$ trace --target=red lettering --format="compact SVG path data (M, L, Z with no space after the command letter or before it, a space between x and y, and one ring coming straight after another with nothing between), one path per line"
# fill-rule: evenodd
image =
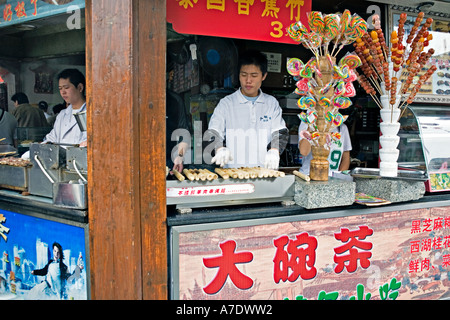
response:
M253 254L250 252L242 252L236 253L235 251L237 246L235 241L231 240L224 242L219 245L223 255L209 258L203 258L204 265L208 268L218 268L218 271L215 277L207 286L203 288L204 292L208 294L215 294L221 290L227 279L229 277L233 284L240 289L245 290L251 288L253 285L253 280L241 272L236 266L236 264L248 263L253 260Z
M373 255L367 251L372 249L372 243L370 242L363 241L367 236L371 236L374 231L366 226L363 226L358 228L360 230L350 231L346 228L341 228L341 232L334 235L336 239L347 243L334 249L335 252L334 261L337 265L334 272L338 273L342 272L345 266L348 272L352 272L356 271L358 259L360 262L361 267L365 269L369 267L370 263L369 258ZM348 251L348 254L342 254ZM359 252L358 249L364 250Z
M303 280L312 279L317 275L317 271L314 266L316 257L315 251L318 243L316 238L311 236L307 233L303 233L296 236L296 240L291 240L286 236L282 236L274 240L274 244L277 249L274 259L274 281L278 284L280 280L284 282L288 280L292 282L296 281L300 275Z

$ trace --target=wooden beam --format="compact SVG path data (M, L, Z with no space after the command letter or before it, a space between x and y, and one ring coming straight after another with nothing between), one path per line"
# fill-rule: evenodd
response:
M141 219L143 288L143 299L168 299L167 242L166 205L166 172L165 168L166 160L165 146L166 142L166 54L166 0L140 0L138 11L139 21L145 21L149 23L139 23L139 35L138 39L139 53L138 84L140 101L135 101L139 104L140 144L141 154L140 159Z
M120 299L131 300L167 298L167 251L165 189L165 45L165 1L131 0L86 0L86 56L88 128L89 234L91 294L91 299Z

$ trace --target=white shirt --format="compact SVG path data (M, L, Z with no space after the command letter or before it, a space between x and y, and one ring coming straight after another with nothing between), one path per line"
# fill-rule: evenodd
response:
M81 131L73 114L73 109L71 104L66 109L62 110L58 115L56 119L52 131L44 138L44 143L49 142L67 144L79 144L82 142L87 140L87 132L83 132ZM86 110L86 104L85 104L75 113L81 112Z
M222 138L226 138L226 147L230 149L234 159L226 166L230 168L264 166L264 162L267 151L267 147L270 142L273 133L286 128L286 124L282 116L282 111L277 100L272 96L265 94L261 91L257 99L253 102L245 98L239 89L235 93L231 94L220 100L209 122L209 128L218 132Z
M46 279L46 280L54 294L58 295L59 298L60 296L62 285L60 264L59 261L53 261L49 264L47 272Z
M330 148L330 153L328 157L329 165L329 176L332 176L332 171L339 171L339 167L341 162L343 153L346 151L351 151L352 149L351 141L349 133L347 126L344 124L340 126L340 131L336 128L330 132L340 132L341 135L340 144L332 142ZM309 175L310 167L310 163L312 159L312 151L307 156L303 158L302 165L299 171L304 174ZM300 137L300 132L308 129L308 125L302 121L299 127L299 143L303 138Z

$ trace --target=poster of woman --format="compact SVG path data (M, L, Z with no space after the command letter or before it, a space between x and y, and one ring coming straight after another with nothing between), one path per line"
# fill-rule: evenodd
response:
M45 300L87 300L87 291L86 258L85 227L62 223L29 216L7 211L0 210L0 251L1 255L0 270L0 299Z

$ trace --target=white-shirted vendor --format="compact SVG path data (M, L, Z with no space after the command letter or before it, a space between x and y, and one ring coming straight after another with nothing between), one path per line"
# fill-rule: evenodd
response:
M58 76L60 94L67 103L68 107L60 112L57 117L52 130L44 139L44 143L53 142L51 143L70 144L78 144L82 147L87 145L87 133L82 131L79 127L75 118L74 114L82 112L86 110L86 104L85 91L86 83L84 75L78 69L64 69Z
M214 138L215 154L211 162L222 167L234 168L245 167L263 167L271 169L279 169L280 154L285 150L289 136L279 103L274 97L262 92L260 88L267 75L267 58L263 53L256 51L248 51L240 56L238 67L240 84L240 89L220 100L209 122L208 133Z
M78 145L81 147L87 147L87 133L82 131L79 127L74 115L74 114L82 112L86 110L86 100L85 95L86 81L84 75L77 69L64 69L58 76L59 89L61 96L67 104L67 108L62 110L57 116L51 132L46 135L42 143L51 143L73 145ZM30 151L26 151L22 156L23 159L30 159Z

